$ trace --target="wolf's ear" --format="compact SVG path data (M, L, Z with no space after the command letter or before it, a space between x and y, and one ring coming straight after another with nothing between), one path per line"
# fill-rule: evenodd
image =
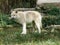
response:
M15 11L16 14L18 11Z

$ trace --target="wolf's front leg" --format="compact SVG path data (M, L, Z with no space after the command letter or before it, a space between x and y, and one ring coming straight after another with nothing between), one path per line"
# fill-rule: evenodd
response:
M21 24L23 25L23 30L21 34L26 34L26 23Z

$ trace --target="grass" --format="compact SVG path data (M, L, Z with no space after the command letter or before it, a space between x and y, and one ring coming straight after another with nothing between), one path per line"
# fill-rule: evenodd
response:
M42 31L42 33L40 35L38 32L34 32L30 31L33 30L28 28L28 31L26 35L21 35L22 29L22 27L21 26L17 26L15 22L13 25L18 27L14 27L8 28L6 27L0 28L0 45L60 45L60 34L59 36L60 32L59 30L55 32L52 33L48 31L50 30L50 29L45 31L47 31L47 32ZM6 19L5 23L7 21L7 20ZM10 22L8 21L9 23L8 24L12 22Z
M55 32L52 33L49 31L51 29L47 30L47 32L42 31L42 33L40 34L38 32L33 32L31 31L32 29L30 29L28 28L28 31L26 35L21 35L21 32L22 32L22 27L21 26L19 27L19 26L18 27L11 27L11 28L4 27L5 25L3 25L4 28L0 28L0 45L60 45L60 35L59 35L60 34L60 31L59 30ZM5 24L6 23L6 25L12 23L12 22L8 21L8 18L7 19L5 19L6 17L2 20L5 21L3 22ZM13 24L14 26L17 26L16 23L13 22ZM52 21L51 21L52 22ZM5 23L4 22L5 22Z
M50 33L52 32L42 32L42 34L37 33L39 32L34 33L36 32L30 32L28 31L26 35L22 35L20 34L22 30L22 28L17 27L9 28L5 28L7 27L3 28L0 28L0 45L60 45L60 37L59 33L60 35L59 30L57 34L57 32Z

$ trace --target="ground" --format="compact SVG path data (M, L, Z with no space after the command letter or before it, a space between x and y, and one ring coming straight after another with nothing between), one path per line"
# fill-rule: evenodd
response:
M4 28L0 28L0 45L60 45L60 37L59 33L60 35L59 31L53 32L49 32L47 29L47 32L43 32L43 30L41 34L40 35L37 31L36 33L34 32L29 32L25 35L22 35L20 34L22 30L22 28L16 27L9 28L5 27Z

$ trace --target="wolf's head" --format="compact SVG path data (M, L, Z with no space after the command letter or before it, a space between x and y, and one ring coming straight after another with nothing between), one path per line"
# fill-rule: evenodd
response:
M11 17L9 18L14 19L17 17L17 12L19 11L11 10Z

